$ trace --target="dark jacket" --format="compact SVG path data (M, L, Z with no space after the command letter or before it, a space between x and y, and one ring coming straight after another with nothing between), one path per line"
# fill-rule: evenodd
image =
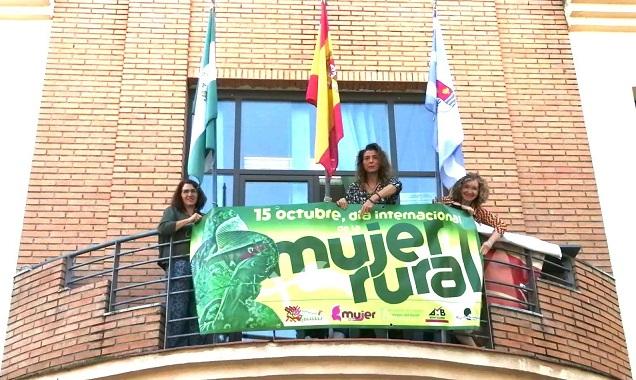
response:
M175 232L176 222L188 218L187 214L178 210L175 206L170 206L164 210L163 216L157 228L159 234L158 236L159 244L166 243L166 245L159 248L160 252L160 258L166 258L170 256L170 252L173 256L187 255L189 254L190 244L189 240L191 236L192 225L188 225ZM168 264L167 260L158 263L164 270L167 268ZM172 237L173 238L172 251L169 243ZM186 239L189 241L179 242Z

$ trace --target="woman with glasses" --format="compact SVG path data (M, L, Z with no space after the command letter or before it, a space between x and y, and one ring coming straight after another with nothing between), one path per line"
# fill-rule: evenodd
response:
M164 210L163 216L158 226L160 249L160 259L158 263L168 274L168 313L166 347L175 347L199 344L198 326L196 318L195 304L189 253L192 225L198 222L203 217L199 210L205 205L206 197L196 182L188 179L180 181L172 197L170 206ZM178 335L197 334L190 337ZM184 321L183 318L193 318Z

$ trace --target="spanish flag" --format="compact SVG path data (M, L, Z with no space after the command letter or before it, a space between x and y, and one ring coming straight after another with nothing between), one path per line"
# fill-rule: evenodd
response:
M343 137L343 129L338 88L336 78L336 69L332 54L331 45L328 33L329 32L326 7L326 0L321 0L321 9L320 28L318 36L306 94L306 101L317 107L316 118L315 149L315 162L323 165L328 177L332 176L338 165L338 143Z

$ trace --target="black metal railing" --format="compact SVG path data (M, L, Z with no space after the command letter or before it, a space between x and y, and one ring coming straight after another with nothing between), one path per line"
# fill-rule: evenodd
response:
M177 244L189 244L189 241L171 241L161 244L157 243L157 230L151 230L82 249L62 257L66 263L66 287L75 287L100 279L107 279L111 281L108 311L113 312L136 306L156 304L164 305L165 313L164 347L206 344L242 340L262 339L273 340L303 338L306 334L302 328L293 333L274 331L264 333L244 332L200 335L197 330L196 313L192 308L178 316L172 313L176 301L187 298L193 303L193 294L191 274L173 276L173 268L179 260L189 260L188 255L159 258L160 248L168 246L170 253ZM573 277L571 263L525 250L497 244L499 253L485 256L484 261L485 290L479 330L469 331L421 330L406 330L402 333L385 329L373 335L377 338L402 339L470 344L470 340L483 347L493 348L489 304L534 312L539 312L539 308L536 283L538 278L571 287L570 281ZM368 337L357 329L344 329L349 337ZM499 276L490 276L492 271ZM171 328L180 324L181 328ZM190 285L183 286L184 281Z
M497 244L484 258L484 281L488 304L503 306L539 313L540 309L537 290L537 283L539 279L567 287L574 287L574 273L572 263L573 258L576 254L572 255L569 246L560 247L563 253L561 258L506 244Z

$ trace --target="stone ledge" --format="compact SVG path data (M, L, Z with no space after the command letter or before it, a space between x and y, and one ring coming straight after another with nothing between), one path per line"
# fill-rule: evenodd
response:
M487 350L445 344L392 341L346 340L299 340L295 341L234 343L206 347L174 349L153 353L122 357L70 370L51 373L37 379L123 379L132 380L151 379L156 380L182 378L197 379L284 378L323 379L331 377L354 379L455 379L459 378L482 379L573 379L586 380L610 378L598 374L575 368L516 355Z

